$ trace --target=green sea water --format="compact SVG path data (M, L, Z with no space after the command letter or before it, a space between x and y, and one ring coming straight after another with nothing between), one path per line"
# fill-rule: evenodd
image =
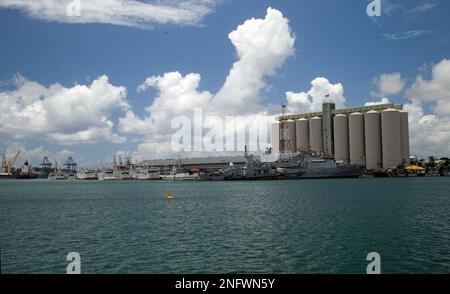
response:
M0 219L1 273L66 273L66 254L77 251L81 257L81 273L365 273L368 262L365 258L369 252L378 252L381 256L381 272L386 273L450 273L450 178L426 178L306 180L249 182L73 182L37 180L0 180ZM175 198L169 202L166 197L169 190Z

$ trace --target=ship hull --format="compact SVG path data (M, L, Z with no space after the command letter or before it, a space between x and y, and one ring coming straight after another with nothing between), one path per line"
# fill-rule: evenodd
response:
M16 179L35 179L36 177L36 175L31 175L28 174L24 175L18 175L17 174Z
M299 178L304 179L309 179L332 178L358 178L362 176L363 172L362 168L356 167L343 167L345 168L329 169L324 169L311 171L307 171Z

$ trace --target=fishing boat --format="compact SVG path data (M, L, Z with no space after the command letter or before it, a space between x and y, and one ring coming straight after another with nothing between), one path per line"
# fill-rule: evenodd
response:
M113 176L119 180L132 180L132 177L129 171L124 169L113 170Z
M98 170L90 169L83 169L78 172L76 176L78 180L98 180L98 175L99 171Z
M132 173L132 175L133 179L140 180L161 180L161 173L159 168L144 167L140 167L135 169Z
M119 179L114 176L114 171L111 169L107 169L98 173L98 180L101 181L108 181L117 180Z
M48 176L48 180L65 180L67 179L65 175L63 173L59 172L55 171L57 172L51 172Z
M196 181L199 176L199 170L197 169L192 169L188 172L178 172L178 169L174 166L171 171L168 175L161 175L161 179L163 180L170 181Z

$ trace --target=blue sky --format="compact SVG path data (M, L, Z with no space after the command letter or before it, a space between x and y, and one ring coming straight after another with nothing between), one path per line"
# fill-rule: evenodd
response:
M281 1L248 0L242 1L224 0L211 5L209 10L196 24L164 23L150 20L148 27L142 28L106 23L70 23L32 16L24 7L0 6L0 91L7 93L18 86L12 82L18 74L27 80L36 82L45 87L58 83L69 89L76 84L87 85L102 75L106 75L112 85L125 87L127 91L126 98L133 113L141 118L146 115L144 108L150 105L157 94L154 89L138 93L137 88L147 77L177 71L184 75L195 72L201 75L199 90L216 93L221 89L233 63L239 58L227 35L250 18L264 18L268 6L280 11L289 22L290 31L295 35L295 53L287 57L275 75L265 76L264 81L269 87L259 93L261 105L286 103L285 91L299 92L308 91L311 87L311 81L318 77L326 77L331 84L339 83L343 85L346 106L360 105L383 98L376 95L378 84L373 80L385 73L400 73L405 86L388 97L391 102L415 104L408 89L414 85L417 75L421 75L425 81L432 83L433 66L450 57L450 36L449 1L398 0L382 1L382 17L371 18L365 13L369 1L361 0L287 0ZM0 150L7 150L19 146L28 150L39 149L54 155L64 149L85 160L109 157L117 150L135 151L140 142L141 134L123 134L127 142L113 143L104 140L66 144L46 138L45 135L28 134L20 135L3 130L0 124ZM419 103L425 114L434 115L447 127L448 116L432 113L436 102ZM443 153L450 151L444 135L444 146L431 150L419 145L412 147L416 153L436 152ZM109 119L114 123L113 132L118 132L118 119L123 116L124 110L112 108ZM145 134L148 139L153 134Z

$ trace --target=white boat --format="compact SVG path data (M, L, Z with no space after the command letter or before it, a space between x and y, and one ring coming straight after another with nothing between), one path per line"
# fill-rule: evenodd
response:
M134 170L132 174L132 177L137 180L161 180L161 176L160 169L158 168L138 168Z
M114 170L113 172L113 176L117 178L119 180L131 180L132 178L129 171L127 170Z
M76 174L78 180L98 180L98 171L96 170L82 170L78 172L77 175Z
M66 176L62 173L58 172L51 172L48 176L48 180L66 180Z
M174 167L170 173L171 174L165 175L161 175L162 180L179 181L196 181L199 176L199 171L195 169L192 170L188 173L178 173L176 167Z
M105 181L118 180L114 175L114 171L112 170L105 170L99 173L98 174L98 180L101 181Z

